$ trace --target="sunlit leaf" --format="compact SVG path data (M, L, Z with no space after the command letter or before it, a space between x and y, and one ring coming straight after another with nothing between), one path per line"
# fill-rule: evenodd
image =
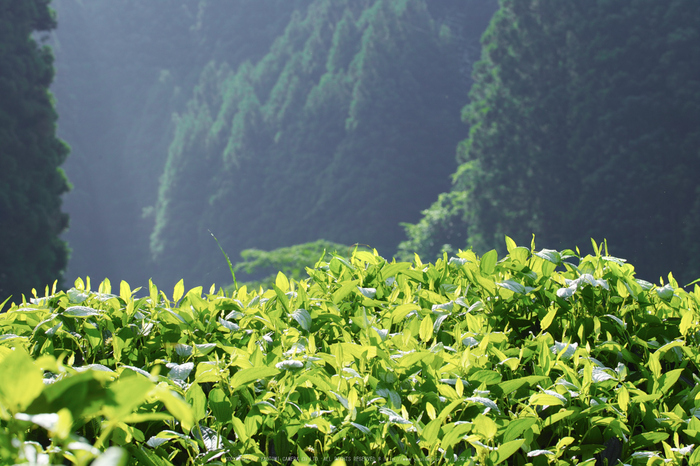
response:
M179 380L186 380L194 368L194 363L188 362L189 363L177 364L173 364L169 366L170 368L168 375L169 378Z
M495 265L497 261L498 255L496 250L490 250L482 256L480 264L480 268L481 272L485 275L490 275L493 273Z
M195 422L198 422L206 416L207 399L201 387L198 383L193 383L187 390L184 397L191 407L194 416Z
M83 306L73 306L66 309L62 314L63 316L70 317L85 317L98 316L102 313L98 310Z
M178 281L174 288L173 297L173 302L177 302L181 299L184 294L184 280L180 279L182 280Z
M425 342L428 342L432 338L433 334L433 322L430 316L426 316L422 321L420 326L420 330L419 334L421 339Z
M252 368L242 369L235 373L231 379L231 385L234 390L253 381L270 377L279 373L279 369L272 367L254 367Z
M366 288L358 287L358 291L365 297L370 299L374 299L376 296L376 292L377 292L376 288Z
M499 445L496 451L496 458L493 463L494 465L501 463L510 457L519 450L524 443L525 443L525 439L519 439L517 440L513 440Z
M561 261L561 255L558 251L549 249L543 249L540 251L535 253L535 255L550 262L558 265Z
M303 309L298 309L292 313L292 316L306 332L311 330L312 319L311 316L307 310Z
M289 291L290 287L289 281L285 275L281 272L280 271L277 275L275 283L278 288L284 292L285 292Z
M24 410L42 391L44 387L42 371L34 365L33 361L22 348L17 348L0 363L0 380L3 381L0 385L0 403L13 412L19 412Z
M96 459L90 464L93 466L125 466L128 464L129 456L127 452L123 448L115 447L110 447Z

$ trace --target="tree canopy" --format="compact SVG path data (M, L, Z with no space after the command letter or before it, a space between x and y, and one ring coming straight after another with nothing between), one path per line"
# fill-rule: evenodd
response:
M450 28L444 19L459 6L453 2L443 2L431 11L424 0L315 1L305 11L297 10L283 34L260 61L233 68L226 63L213 61L205 68L186 111L178 115L175 133L161 181L150 250L160 269L195 280L225 279L226 270L218 251L207 230L212 230L232 257L247 248L273 249L323 238L342 244L361 243L393 251L403 235L399 222L417 220L420 209L428 206L433 198L449 187L449 174L455 169L454 148L467 133L459 120L460 108L467 99L468 83L461 69L465 42L477 43L482 29Z
M450 195L441 196L418 223L405 226L409 239L400 246L404 255L414 250L435 255L442 249L472 246L477 250L500 249L506 234L525 244L534 232L539 243L558 248L565 244L588 245L591 237L615 244L618 255L633 260L640 272L654 276L673 270L689 280L700 275L700 266L691 258L699 252L697 238L700 198L697 181L700 170L700 50L700 4L691 0L623 0L584 2L572 0L503 0L483 39L482 60L475 66L471 100L462 117L471 126L469 137L461 143L458 153L459 166Z
M1 0L0 8L0 302L12 294L16 300L22 293L28 295L33 287L43 291L42 287L60 281L68 259L68 247L58 236L68 226L68 216L61 211L61 195L69 190L69 184L60 166L68 155L70 148L55 135L57 117L52 96L48 90L54 76L53 57L50 47L40 44L42 36L34 33L50 31L57 25L49 6L50 0Z
M65 197L65 210L71 213L71 227L63 236L74 247L66 275L72 279L87 275L144 283L152 276L155 265L150 259L149 237L154 224L153 208L158 196L159 182L174 134L173 113L183 112L204 67L211 60L226 61L233 69L246 60L258 60L268 52L271 44L284 30L293 11L307 5L311 0L233 0L222 2L203 0L142 1L138 0L54 0L59 20L51 41L56 54L57 75L53 87L60 116L59 135L71 144L72 152L64 167L76 188Z

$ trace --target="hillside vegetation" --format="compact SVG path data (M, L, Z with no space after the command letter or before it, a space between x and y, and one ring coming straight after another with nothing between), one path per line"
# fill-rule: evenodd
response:
M185 111L179 117L161 181L150 248L158 268L169 271L165 279L222 280L226 271L213 269L220 255L206 229L212 230L233 258L246 248L271 249L325 238L342 244L367 243L391 252L404 236L399 222L417 220L421 208L426 208L439 192L449 188L449 174L455 169L454 146L467 134L458 117L468 89L460 69L458 36L432 16L425 0L383 1L314 1L306 11L293 16L283 35L276 40L267 55L255 65L247 63L235 70L225 63L208 64ZM467 31L476 38L481 31Z
M454 148L468 133L460 119L460 110L467 100L472 62L479 57L479 39L497 6L496 0L233 0L225 2L175 0L167 4L129 0L54 0L60 24L54 37L58 74L54 88L61 117L60 134L73 145L73 153L65 168L76 188L65 200L73 225L65 236L74 249L66 274L71 277L90 275L144 284L150 277L172 285L180 279L223 282L228 272L208 231L213 231L235 262L244 248L271 249L324 239L340 243L369 243L392 254L404 236L398 222L415 222L440 192L449 189L449 174L455 170Z
M502 238L507 233L519 242L527 241L534 232L541 241L557 248L586 244L589 237L606 238L618 247L619 254L634 261L641 275L655 279L672 269L684 284L700 276L699 247L700 192L697 181L700 176L700 67L693 64L700 62L700 3L693 0L624 0L581 2L573 0L503 0L482 39L482 59L475 65L470 100L462 115L470 127L469 137L460 144L452 190L441 195L418 223L406 226L409 239L400 246L402 257L411 257L414 252L433 259L443 250L472 247L481 253L496 247L503 254Z
M57 10L58 26L50 41L56 55L57 77L52 87L60 117L59 134L72 145L72 153L64 167L74 185L73 191L65 197L65 209L71 216L71 227L64 237L73 249L66 273L71 282L77 277L87 275L144 283L158 272L157 264L150 259L149 238L154 226L153 208L158 197L159 183L174 135L173 114L184 111L203 70L210 61L225 62L234 69L247 60L256 62L269 52L270 45L284 30L293 12L307 7L310 0L233 0L222 2L199 0L174 0L167 3L135 0L55 0L50 4Z

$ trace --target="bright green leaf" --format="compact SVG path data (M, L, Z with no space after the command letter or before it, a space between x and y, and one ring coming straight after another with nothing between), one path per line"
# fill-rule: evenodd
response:
M173 297L174 302L178 302L184 294L184 280L182 279L178 281L174 288Z
M492 464L496 465L501 463L518 451L525 441L524 439L520 439L507 442L499 446L496 452L496 457Z
M12 412L19 412L24 410L41 393L44 388L43 377L42 371L34 365L33 361L25 351L21 348L15 348L15 350L4 359L0 364L0 380L3 381L0 385L0 403Z
M231 379L230 384L235 391L247 384L256 380L274 376L280 372L276 367L254 367L252 368L242 369L235 373Z
M192 408L194 416L195 422L198 422L206 416L206 411L207 399L201 387L198 383L193 383L186 392L185 398Z
M428 314L422 321L420 327L419 335L422 341L427 342L432 338L433 334L433 323L431 318Z
M480 269L483 275L489 275L493 274L494 270L498 257L497 250L490 250L482 256L480 264Z

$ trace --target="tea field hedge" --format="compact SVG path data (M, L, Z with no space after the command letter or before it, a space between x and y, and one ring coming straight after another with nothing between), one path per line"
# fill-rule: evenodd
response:
M635 277L634 267L595 243L593 255L518 246L506 237L508 255L499 259L495 250L478 257L470 250L431 263L387 261L375 252L356 251L348 257L337 255L319 260L303 280L290 280L281 272L270 289L186 290L181 281L170 294L149 283L148 288L132 290L124 281L115 291L106 279L94 291L88 278L66 292L46 291L45 296L10 305L0 316L0 464L149 465L320 465L324 464L615 465L697 464L700 460L699 318L700 286L686 292L671 276L655 285Z

